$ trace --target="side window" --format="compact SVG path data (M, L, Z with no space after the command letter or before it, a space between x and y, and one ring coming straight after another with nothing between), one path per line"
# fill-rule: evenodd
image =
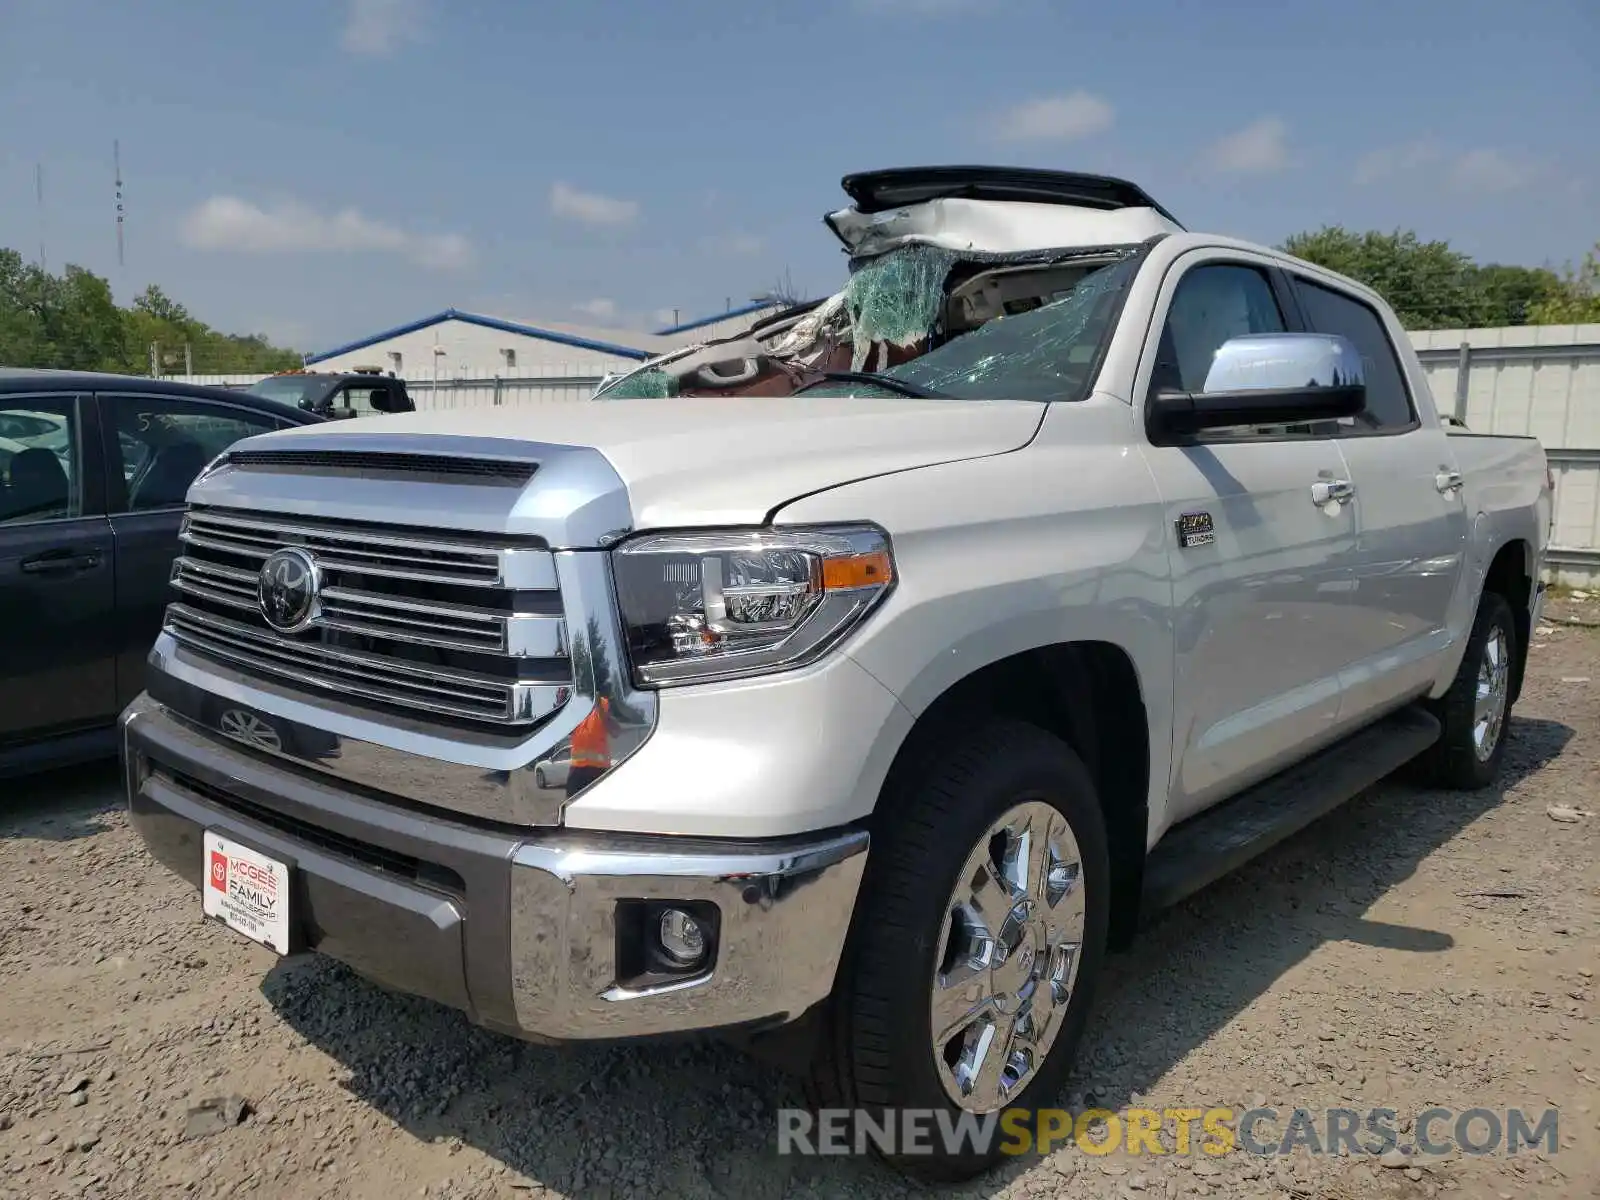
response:
M383 389L370 385L353 384L346 387L341 396L342 406L351 409L358 415L373 415L380 411L374 404L374 393Z
M380 415L394 410L394 390L385 383L371 384L350 384L342 392L338 401L339 406L351 408L358 416Z
M1379 316L1370 306L1354 298L1297 276L1294 283L1308 322L1315 332L1338 334L1350 340L1362 358L1366 372L1367 404L1365 415L1373 426L1382 429L1398 429L1410 427L1416 420L1398 357Z
M1286 325L1267 276L1255 267L1221 263L1192 268L1181 278L1168 309L1161 336L1152 387L1156 390L1203 391L1216 351L1230 338L1244 334L1284 332Z
M81 480L82 442L76 396L7 396L0 396L0 524L18 524L81 516L83 509Z
M162 396L123 395L108 397L120 456L120 469L126 488L126 511L142 511L183 505L190 483L210 461L240 439L281 427L271 416L202 401Z

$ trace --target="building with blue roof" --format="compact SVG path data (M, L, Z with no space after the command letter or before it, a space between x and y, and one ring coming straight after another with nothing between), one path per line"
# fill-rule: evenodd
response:
M739 333L780 306L774 301L763 300L647 333L542 321L526 322L451 308L305 357L308 369L344 371L371 366L410 379L508 377L591 377L629 369L639 362L679 347Z

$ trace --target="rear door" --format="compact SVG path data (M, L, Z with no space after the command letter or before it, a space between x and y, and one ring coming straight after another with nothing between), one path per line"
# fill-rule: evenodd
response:
M105 509L102 465L93 397L68 393L24 394L0 394L0 746L36 741L108 723L116 716L113 544Z
M1450 439L1436 421L1424 420L1412 386L1406 375L1395 341L1406 334L1363 298L1325 282L1294 273L1293 286L1308 324L1318 332L1341 334L1355 345L1365 365L1368 401L1364 414L1339 424L1339 440L1354 489L1356 601L1367 618L1354 627L1356 658L1345 670L1340 727L1359 726L1432 684L1450 644L1448 613L1465 561L1470 526Z
M102 394L110 518L116 549L117 622L116 691L121 705L131 701L144 686L146 657L159 632L165 607L173 596L169 584L172 564L179 552L178 535L188 487L204 466L238 440L293 423L245 407L190 397L129 392Z

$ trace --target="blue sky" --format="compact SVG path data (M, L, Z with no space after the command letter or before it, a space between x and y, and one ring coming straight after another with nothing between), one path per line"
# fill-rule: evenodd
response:
M34 166L44 164L46 255L52 268L71 260L109 276L123 301L155 281L210 323L235 331L261 330L311 352L451 305L515 318L640 327L717 310L773 286L785 272L812 295L834 289L844 266L819 217L843 199L836 182L847 170L931 162L1016 163L1123 174L1143 184L1187 224L1269 242L1324 223L1418 230L1487 260L1560 265L1600 239L1599 8L1592 0L1336 0L1084 3L1079 0L678 0L674 2L459 0L0 0L0 242L35 256L41 239ZM116 264L112 139L121 139L127 215L126 267Z

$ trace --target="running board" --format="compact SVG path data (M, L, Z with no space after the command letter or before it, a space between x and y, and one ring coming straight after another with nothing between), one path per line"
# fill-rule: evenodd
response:
M1152 850L1145 866L1141 914L1146 917L1200 890L1382 780L1432 746L1443 732L1437 718L1415 705L1391 715L1169 831Z

